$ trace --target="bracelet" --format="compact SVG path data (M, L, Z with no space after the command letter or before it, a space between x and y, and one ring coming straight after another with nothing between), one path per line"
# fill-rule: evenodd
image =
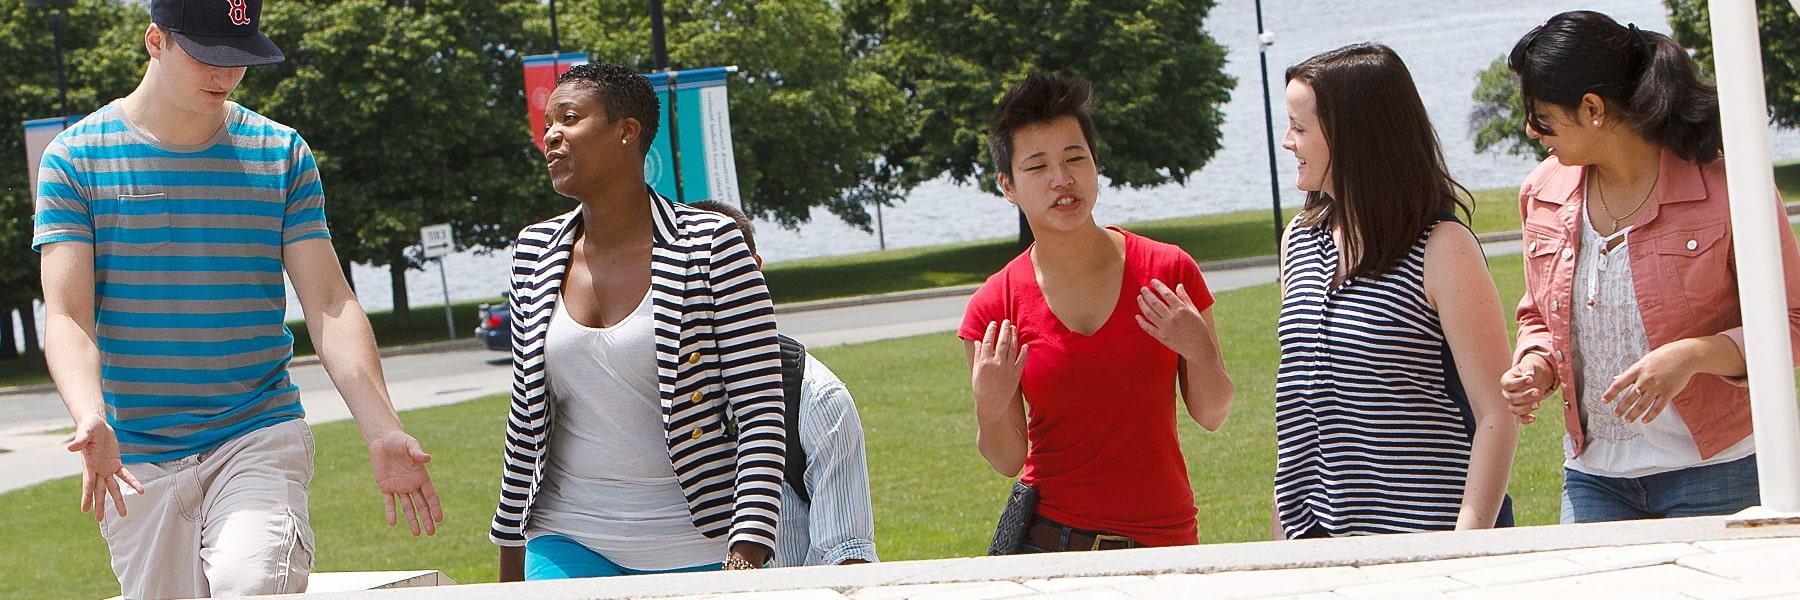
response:
M728 554L723 563L723 570L745 570L756 569L758 566L743 558L735 554Z

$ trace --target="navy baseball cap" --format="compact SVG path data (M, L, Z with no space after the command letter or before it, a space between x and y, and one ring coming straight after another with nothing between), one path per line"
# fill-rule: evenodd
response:
M281 63L286 57L276 45L258 30L262 0L151 0L151 15L153 23L170 34L183 50L202 63L223 67L240 67Z

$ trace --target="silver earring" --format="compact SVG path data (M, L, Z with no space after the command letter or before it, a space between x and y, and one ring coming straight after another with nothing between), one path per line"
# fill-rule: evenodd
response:
M1593 125L1593 126L1598 127L1601 125L1601 121L1597 119L1592 121Z
M628 140L626 139L621 139L621 144L623 145L628 144ZM1596 125L1598 124L1596 121Z

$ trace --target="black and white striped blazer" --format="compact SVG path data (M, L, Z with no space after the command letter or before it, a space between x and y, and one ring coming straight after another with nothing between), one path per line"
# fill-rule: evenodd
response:
M771 301L762 276L735 221L717 214L675 204L651 191L653 238L650 293L655 326L658 385L670 459L697 529L712 539L728 535L728 545L745 540L774 549L783 474L785 433L777 335ZM504 546L521 546L534 497L543 480L554 401L549 389L544 352L547 333L582 219L580 208L522 230L515 246L510 300L514 379L499 503L490 531L491 541ZM573 460L605 460L601 457L578 457Z

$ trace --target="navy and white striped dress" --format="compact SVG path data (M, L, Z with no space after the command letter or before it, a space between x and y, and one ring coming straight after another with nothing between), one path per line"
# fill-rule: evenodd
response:
M1354 278L1332 290L1340 255L1327 227L1293 228L1282 274L1285 290L1277 328L1281 354L1276 387L1276 431L1278 454L1274 485L1278 517L1289 538L1355 535L1454 529L1460 509L1473 442L1474 418L1439 321L1424 292L1424 254L1431 227L1426 229L1395 268L1376 278Z

